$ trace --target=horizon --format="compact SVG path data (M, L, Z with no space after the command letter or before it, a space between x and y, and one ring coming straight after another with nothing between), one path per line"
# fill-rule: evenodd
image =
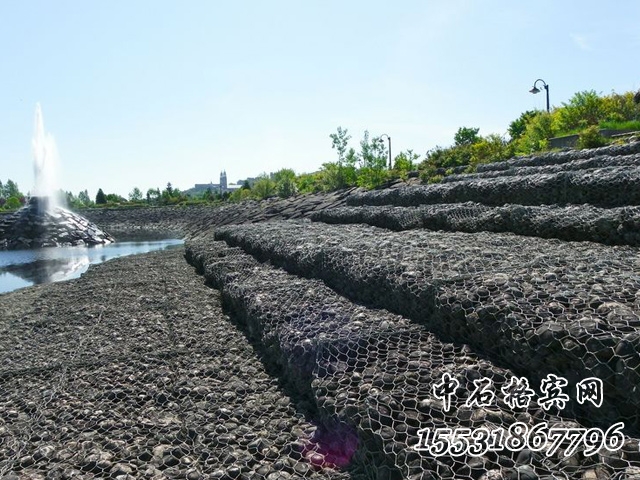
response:
M51 4L42 0L0 6L1 73L4 87L0 96L0 180L13 179L23 192L34 191L32 140L36 103L41 103L45 128L56 140L60 166L58 188L75 193L87 189L93 199L98 189L126 197L132 189L164 188L168 182L183 191L208 182L218 183L220 171L226 170L229 183L291 167L297 174L317 171L323 163L338 159L329 137L339 126L348 129L355 150L366 129L373 136L390 135L393 154L412 149L422 157L435 146L449 146L458 127L480 128L480 135L505 135L509 124L526 110L545 109L545 95L528 93L537 78L548 82L552 108L568 101L577 91L593 90L601 94L639 90L640 71L632 61L640 45L640 34L635 24L640 5L630 0L620 1L611 9L593 1L515 5L505 0L474 3L469 1L433 2L408 1L394 10L381 1L344 3L335 1L301 4L289 0L267 5L256 2L220 6L201 0L182 5L166 1L115 2L91 5L69 0Z

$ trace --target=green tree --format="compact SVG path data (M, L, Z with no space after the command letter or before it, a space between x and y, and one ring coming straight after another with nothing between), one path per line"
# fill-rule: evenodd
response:
M214 193L210 187L205 190L205 191L202 195L202 199L208 202L213 202L215 199L216 198Z
M229 200L233 202L236 202L248 199L250 199L252 195L251 190L249 189L240 188L233 191L230 195Z
M100 187L97 193L95 203L98 205L103 205L107 203L107 200L105 195L102 189Z
M244 180L244 181L241 188L245 190L251 190L251 186L248 180Z
M601 135L598 126L593 125L580 132L576 147L580 148L595 148L603 146L607 144L607 139Z
M4 208L8 210L14 210L19 209L22 205L19 198L16 196L10 196L6 201Z
M322 191L323 187L322 172L317 172L315 173L309 173L301 174L296 177L296 183L298 192L303 193L316 193Z
M85 188L85 190L78 193L78 200L82 205L83 206L91 206L93 203L90 198L87 190Z
M460 127L454 136L454 142L455 146L471 145L481 140L478 134L479 128Z
M404 152L400 152L394 159L393 169L398 172L405 173L416 169L416 164L420 157L419 155L415 153L410 148Z
M602 98L593 90L575 93L568 103L562 103L562 108L558 109L559 122L560 130L567 131L578 128L584 128L591 125L596 125L605 119L605 105Z
M127 203L127 200L123 197L115 193L105 194L105 198L108 204L109 203L118 204Z
M158 203L159 200L161 196L161 192L158 188L152 189L154 188L150 188L149 190L148 188L146 195L147 203L151 204L154 203Z
M525 132L527 125L531 119L538 115L539 111L529 110L524 112L515 120L511 122L508 128L508 131L511 141L514 141L520 138Z
M515 149L513 143L506 142L502 137L496 134L491 134L486 137L482 137L479 141L471 145L471 152L470 165L473 167L481 163L486 163L504 160L513 156Z
M330 134L330 138L332 139L332 148L337 150L338 156L338 163L341 164L345 160L345 156L347 151L348 142L351 138L347 129L343 130L340 126L336 128L338 133Z
M278 171L273 174L273 180L276 185L276 192L279 197L286 198L291 196L296 193L296 187L295 180L296 176L294 170L285 168Z
M380 137L369 138L369 132L365 130L363 138L360 143L361 150L359 158L360 162L360 167L357 172L357 185L366 188L374 188L382 184L388 177L386 166L387 158L387 148L384 140Z
M276 193L276 185L274 181L265 173L258 177L257 181L256 181L251 190L253 196L259 199L265 199L274 196Z
M548 148L548 139L554 137L557 131L556 123L554 117L557 113L553 113L541 112L530 120L526 128L524 133L517 142L516 149L517 153L528 154L544 150Z
M138 202L142 201L143 197L141 190L137 187L134 187L132 191L129 194L129 200L132 202Z

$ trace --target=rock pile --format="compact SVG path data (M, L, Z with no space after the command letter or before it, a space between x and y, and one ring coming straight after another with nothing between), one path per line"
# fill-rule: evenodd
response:
M13 214L3 217L0 223L0 249L22 249L63 246L94 245L110 243L114 241L113 237L83 217L65 209L58 207L50 211L46 208L45 201L38 197L32 197L27 205Z

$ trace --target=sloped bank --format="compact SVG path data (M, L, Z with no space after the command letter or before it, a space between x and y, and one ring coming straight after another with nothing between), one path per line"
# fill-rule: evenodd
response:
M528 206L510 204L499 206L489 206L473 202L427 205L416 207L373 206L333 208L313 213L310 218L315 221L333 224L366 224L397 231L413 229L420 229L468 232L508 232L520 235L544 238L556 238L567 241L588 241L612 245L640 246L640 207L634 206L611 208L599 208L587 204L563 206L556 205Z
M640 399L628 392L640 391L639 357L640 335L639 297L640 287L640 256L637 249L605 246L588 243L579 244L495 234L440 233L419 231L397 233L359 226L336 226L294 222L273 222L261 224L223 227L216 231L216 238L243 249L262 261L268 261L298 275L320 279L345 296L368 305L386 309L409 318L451 341L469 343L476 351L489 356L498 364L539 381L548 373L564 376L573 385L595 374L606 386L602 408L570 402L568 409L575 418L604 425L623 420L630 432L640 432Z
M267 360L276 366L282 378L291 383L316 404L329 434L347 441L356 433L359 441L352 461L361 464L370 479L413 479L495 478L518 479L597 478L633 474L640 465L637 439L627 438L622 451L589 458L579 452L568 457L527 450L512 452L506 450L475 456L435 455L412 448L420 442L420 428L491 428L507 430L516 420L531 427L541 422L566 428L583 428L569 419L544 413L534 401L528 408L513 410L501 402L489 407L473 408L464 405L474 387L474 381L482 377L491 379L498 393L514 374L475 354L469 346L444 342L424 328L396 314L355 304L315 279L302 278L258 261L241 250L209 237L186 243L187 258L222 295L224 306L243 330L265 347ZM459 382L452 409L446 411L441 401L435 398L433 388L446 372ZM346 462L345 454L353 452L354 445L347 443L329 458Z
M344 205L347 197L356 189L349 189L330 193L299 195L285 199L273 198L261 201L250 200L237 203L226 203L218 205L162 206L149 206L122 208L108 208L86 209L82 211L83 215L113 234L117 238L128 238L137 236L194 237L207 232L212 225L222 225L264 221L274 219L288 219L305 218L315 212Z

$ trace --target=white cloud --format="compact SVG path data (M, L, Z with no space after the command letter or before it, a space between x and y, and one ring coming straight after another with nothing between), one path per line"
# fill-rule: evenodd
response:
M572 33L570 36L575 45L582 50L588 51L591 50L591 47L586 36L581 34Z

